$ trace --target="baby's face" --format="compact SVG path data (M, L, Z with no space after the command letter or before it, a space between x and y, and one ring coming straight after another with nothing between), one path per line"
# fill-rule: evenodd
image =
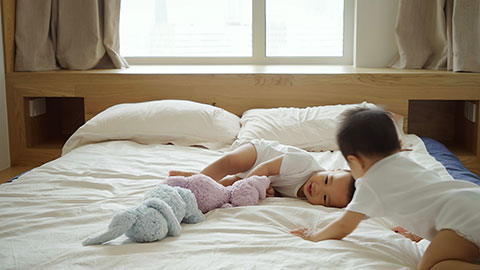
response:
M341 170L336 170L334 171L323 171L314 173L307 181L302 188L304 195L309 202L314 205L322 205L330 207L344 208L349 202L348 191L351 180L351 175L349 172Z

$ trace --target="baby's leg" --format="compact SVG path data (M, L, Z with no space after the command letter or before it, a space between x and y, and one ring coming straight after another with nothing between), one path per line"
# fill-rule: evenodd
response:
M400 226L397 226L391 229L395 232L403 236L412 240L413 241L418 242L424 239L412 233Z
M219 180L218 182L224 186L229 186L233 184L235 182L241 179L241 178L235 175L228 175Z
M255 147L252 144L248 143L243 145L231 152L226 154L211 164L201 171L201 173L211 177L212 178L217 181L219 181L228 175L232 175L249 170L255 163L257 155Z
M175 170L173 171L169 171L169 176L181 176L188 177L199 173L193 172L179 171L175 171Z
M434 238L427 249L421 261L418 269L422 270L433 269L480 269L480 265L476 265L472 263L480 254L478 246L466 239L460 236L452 230L444 229L439 232Z

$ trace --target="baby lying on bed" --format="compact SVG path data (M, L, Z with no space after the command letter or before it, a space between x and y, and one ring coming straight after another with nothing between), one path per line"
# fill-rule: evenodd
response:
M304 150L292 146L282 145L277 142L260 139L252 141L239 147L233 151L223 156L199 172L208 176L225 186L232 185L235 181L255 175L269 177L271 185L267 191L267 196L274 196L276 192L282 196L297 198L305 198L312 204L341 208L346 206L351 199L354 191L354 179L349 171L339 170L330 171L323 169L311 154ZM169 176L189 176L197 173L180 171L170 171Z

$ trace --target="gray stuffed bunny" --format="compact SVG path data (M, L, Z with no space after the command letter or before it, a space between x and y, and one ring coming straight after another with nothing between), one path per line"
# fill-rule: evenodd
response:
M171 187L164 184L160 184L145 195L144 200L140 205L117 214L113 218L106 232L94 235L89 237L83 241L83 245L92 245L101 244L116 238L124 234L132 240L138 242L151 242L160 240L167 236L178 236L181 231L180 222L193 223L197 223L204 220L204 215L199 211L196 199L194 195L190 190L178 187Z

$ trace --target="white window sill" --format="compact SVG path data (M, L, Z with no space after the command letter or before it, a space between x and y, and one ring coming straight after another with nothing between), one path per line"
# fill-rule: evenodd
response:
M185 75L208 74L212 75L223 74L309 74L314 75L319 74L465 74L471 73L454 73L450 71L442 70L412 69L376 68L369 68L339 65L133 65L126 69L97 69L81 71L69 70L42 71L38 72L13 72L9 74L15 74L28 74L35 76L34 74L49 74L53 73L84 74L137 74L160 75L181 74Z
M101 69L82 71L69 71L65 70L59 71L48 71L44 73L56 72L79 73L97 73L120 74L363 74L367 73L376 74L430 73L452 73L444 70L407 69L379 68L366 68L349 66L331 65L133 65L126 69Z

